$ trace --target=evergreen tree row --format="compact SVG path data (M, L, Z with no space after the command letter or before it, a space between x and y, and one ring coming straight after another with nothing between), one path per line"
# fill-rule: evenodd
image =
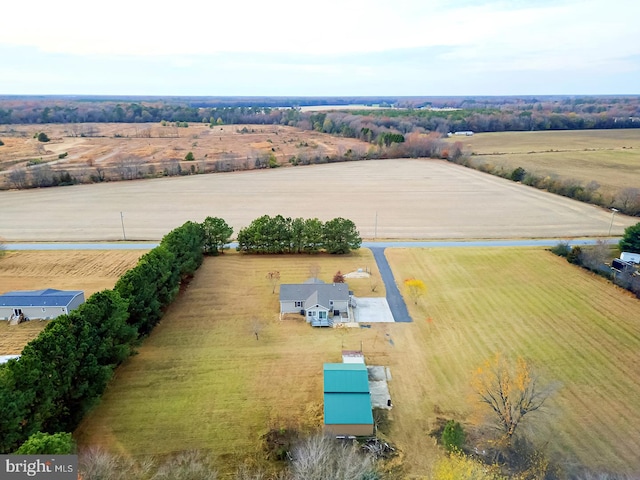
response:
M40 432L52 433L73 431L88 409L92 407L103 393L116 367L127 358L140 338L148 334L159 321L164 311L177 295L181 283L193 275L202 262L205 239L205 228L198 223L188 222L165 235L159 246L142 256L137 265L122 276L113 289L96 293L77 309L51 321L38 337L27 345L19 358L0 366L0 453L12 452L33 434Z
M316 253L322 250L332 254L344 254L359 248L361 244L361 239L354 223L350 220L338 217L324 223L318 219L288 218L278 215L272 217L265 215L253 221L248 227L239 230L237 238L238 245L237 250L242 252L256 254L311 253Z

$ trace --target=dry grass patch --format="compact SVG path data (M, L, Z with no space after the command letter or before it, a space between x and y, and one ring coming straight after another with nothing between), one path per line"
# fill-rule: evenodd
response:
M261 438L272 428L288 427L308 431L318 429L322 421L322 365L326 362L339 362L341 349L358 349L362 346L369 362L385 364L392 347L385 339L386 325L371 328L313 329L301 319L280 321L278 297L265 277L268 271L279 270L284 283L294 283L306 279L312 266L320 265L320 278L330 282L336 270L347 271L376 263L367 249L345 256L245 256L235 253L206 259L189 286L174 303L136 355L119 368L101 403L85 420L75 433L82 446L97 445L133 455L162 454L193 448L212 451L226 470L232 471L248 457L264 463ZM368 279L354 279L349 285L357 295L370 295ZM260 326L259 341L254 336L254 326L257 322Z
M113 287L121 275L136 264L139 258L145 252L138 250L123 251L111 250L106 251L88 250L86 251L9 251L0 260L0 293L17 290L35 290L51 288L62 290L83 290L86 298L98 291ZM10 327L4 322L0 322L0 354L19 354L27 343L38 335L46 325L47 321L33 321Z
M640 373L635 367L640 360L640 301L601 278L588 273L541 249L506 248L498 249L465 249L387 249L387 255L397 278L417 277L424 280L430 289L417 306L407 305L415 322L404 331L405 339L396 332L396 344L405 354L398 357L391 388L396 406L391 436L406 450L408 463L417 471L425 471L429 461L424 435L437 416L459 419L474 423L482 419L475 414L474 396L469 387L472 370L499 350L509 355L522 355L532 360L547 381L559 381L562 386L549 403L547 411L532 422L539 426L534 435L542 443L548 442L552 451L596 469L636 473L640 468L637 452L640 444L636 431L640 421Z
M621 190L627 188L637 188L640 183L640 129L620 130L547 131L543 132L508 132L476 134L472 137L466 137L462 140L466 147L479 156L474 158L474 162L483 162L508 172L518 167L542 177L548 176L565 180L574 180L586 185L595 180L601 185L601 193L615 196Z
M151 165L158 172L162 172L166 162L173 160L183 161L187 152L192 151L196 162L182 162L182 169L187 170L192 164L201 172L213 170L215 162L222 161L230 163L223 170L252 169L257 156L265 153L274 155L279 163L287 165L290 157L303 155L311 157L341 154L350 149L365 152L371 145L357 139L337 137L318 132L277 125L227 125L210 128L207 124L191 123L188 128L178 128L172 125L162 127L159 123L143 124L86 123L75 124L13 125L0 132L0 137L6 143L0 150L0 186L9 186L4 174L14 167L23 167L29 159L40 158L53 164L56 169L65 169L78 178L86 178L97 173L96 167L107 168L117 166L123 159L138 158L143 174L147 174ZM32 137L41 130L52 139L46 143L39 142ZM69 153L64 159L58 159L58 153Z
M20 355L25 345L38 336L48 323L47 321L41 321L35 320L12 326L6 321L0 322L0 355Z

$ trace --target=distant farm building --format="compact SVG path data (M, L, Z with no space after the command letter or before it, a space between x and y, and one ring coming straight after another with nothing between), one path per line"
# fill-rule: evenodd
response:
M374 434L374 424L367 368L364 363L340 363L336 364L324 364L324 431L329 434L337 436L369 436Z
M351 294L346 283L337 283L327 284L315 278L307 280L304 284L281 284L280 289L280 314L293 313L298 313L305 316L306 321L313 326L332 326L334 322L351 322L351 314L349 306Z
M453 133L449 132L448 134L449 138L451 136L473 136L475 132L471 131L457 131Z
M52 319L64 314L68 313L84 303L84 291L64 291L52 289L43 289L45 290L23 291L16 291L10 292L0 295L0 320L7 320L14 323L19 323L20 321L32 319Z

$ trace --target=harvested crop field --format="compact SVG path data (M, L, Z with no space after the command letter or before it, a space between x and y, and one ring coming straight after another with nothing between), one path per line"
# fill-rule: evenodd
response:
M490 164L498 168L503 167L507 172L520 167L539 176L578 181L586 186L591 182L598 182L602 195L610 195L614 197L626 188L637 188L640 184L640 129L629 129L625 130L598 130L488 133L477 134L471 137L452 137L449 141L460 141L477 156L471 157L474 164Z
M249 257L233 254L207 259L194 278L138 352L118 370L100 405L87 416L75 434L81 445L99 445L118 452L159 455L191 448L211 449L223 471L232 472L242 461L264 465L261 437L271 428L317 429L322 421L322 363L340 361L340 350L363 348L368 364L389 366L394 380L388 383L393 401L389 439L400 448L408 479L426 475L441 452L427 436L440 418L457 418L469 427L481 421L469 384L473 370L498 350L507 355L522 355L532 360L546 381L561 383L545 410L532 422L534 438L571 461L605 471L639 472L637 427L640 423L640 377L635 367L640 359L640 330L635 319L640 316L640 302L623 291L539 248L458 249L386 249L396 278L423 278L429 291L416 305L408 304L414 323L376 324L364 329L313 329L300 320L278 320L278 302L264 274L278 268L285 283L304 280L313 264L321 265L321 278L328 279L335 270L347 271L374 265L370 252L363 249L350 257ZM370 290L367 278L350 280L357 295L366 296Z
M51 288L62 290L83 290L87 299L94 292L113 287L121 275L136 264L143 251L97 251L39 251L7 252L0 260L0 293L16 290L35 290ZM19 354L26 343L36 337L48 322L44 321L33 321L10 327L7 322L0 322L0 355Z
M363 237L410 239L570 237L607 235L611 219L609 211L439 160L419 159L394 159L261 170L42 189L0 192L0 211L4 212L0 235L10 241L82 241L123 239L121 211L128 240L158 240L172 229L188 220L201 221L207 216L223 217L237 231L264 214L327 219L339 216L352 219ZM611 234L620 235L624 228L637 222L637 218L616 215Z

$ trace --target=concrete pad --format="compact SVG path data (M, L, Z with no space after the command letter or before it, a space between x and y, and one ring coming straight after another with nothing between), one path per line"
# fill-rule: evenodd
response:
M367 367L369 382L369 391L370 389L372 407L377 408L390 410L392 408L389 404L390 399L391 399L388 387L386 371L385 367L381 366L370 366Z
M394 319L386 299L387 298L359 297L356 298L357 306L353 309L356 322L363 323L393 323Z

